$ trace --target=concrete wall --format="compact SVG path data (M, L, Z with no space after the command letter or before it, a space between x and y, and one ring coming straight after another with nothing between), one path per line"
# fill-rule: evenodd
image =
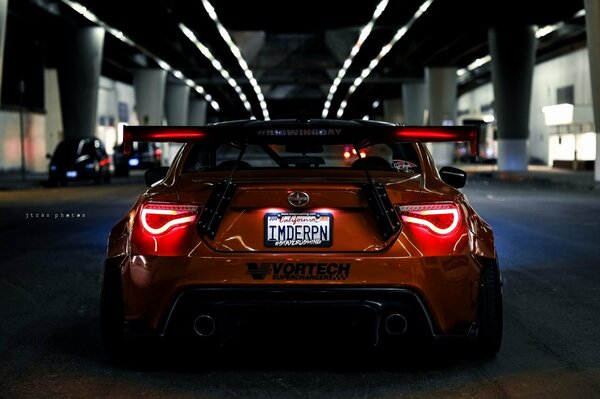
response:
M0 171L6 172L21 171L21 140L20 117L18 111L0 111L0 141L2 144L0 151ZM46 155L45 115L34 113L24 113L23 117L24 123L25 141L25 158L27 171L34 172L46 172L48 163Z
M53 153L56 146L63 138L63 128L60 103L60 95L56 70L45 70L45 102L46 114L24 112L24 119L26 167L28 172L46 172L48 167L47 153ZM126 118L125 122L132 124L137 124L137 116L134 111L135 97L133 86L101 77L98 95L98 117L96 134L105 144L109 153L113 154L113 148L117 140L117 125L121 118ZM0 141L3 145L0 149L0 172L19 172L21 167L21 148L19 111L0 111Z
M113 154L113 147L121 142L121 138L118 135L118 123L123 122L129 124L137 124L137 115L133 112L135 103L135 94L133 86L120 82L115 81L101 76L98 95L98 116L96 136L100 138L104 143L109 154Z
M544 116L541 110L543 106L556 104L557 88L574 85L574 102L576 106L588 106L592 105L590 75L587 49L584 48L536 65L533 78L532 97L530 108L530 133L529 140L530 156L548 164L552 163L549 157L549 137L557 132L557 127L549 127L544 124ZM459 97L458 104L458 112L463 116L469 116L482 115L481 106L489 105L493 100L493 85L489 83L473 90Z

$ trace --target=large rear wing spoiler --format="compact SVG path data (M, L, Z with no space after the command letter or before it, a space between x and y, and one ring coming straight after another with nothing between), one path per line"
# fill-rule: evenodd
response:
M261 121L255 120L226 122L203 126L123 126L123 134L124 154L130 153L133 142L141 141L162 142L235 142L253 144L287 144L292 143L353 144L360 148L373 144L391 142L469 142L472 155L477 155L477 129L471 126L406 126L380 122L357 120L340 121L342 120L317 119L308 121L284 120Z

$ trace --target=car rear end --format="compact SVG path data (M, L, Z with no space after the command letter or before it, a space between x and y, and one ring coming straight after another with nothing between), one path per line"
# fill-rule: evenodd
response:
M206 146L189 144L180 152L168 176L143 195L127 217L112 230L109 246L109 258L120 270L124 313L128 334L194 338L201 342L217 343L260 338L273 331L284 333L300 332L313 337L352 336L368 346L424 339L466 338L476 334L480 273L484 263L494 261L492 232L465 200L462 192L442 182L425 147L421 143L408 142L390 151L389 158L381 157L381 147L336 142L326 153L291 155L270 154L270 159L253 158L253 152L240 149L224 151L217 160L204 153ZM267 140L261 150L268 152L280 148ZM385 158L388 168L378 162L366 161L372 157ZM213 159L209 165L198 159ZM241 169L242 160L249 165Z

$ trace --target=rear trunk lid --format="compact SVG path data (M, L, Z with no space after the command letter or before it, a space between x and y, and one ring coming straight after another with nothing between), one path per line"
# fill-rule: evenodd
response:
M267 171L258 178L256 171L237 171L234 179L235 189L225 193L225 197L231 198L218 217L218 226L212 234L202 234L202 240L216 252L373 252L384 250L393 242L400 232L396 231L386 238L374 217L376 213L368 203L367 179L363 171L305 169L301 170ZM384 187L392 205L404 204L418 201L421 185L421 175L372 171L371 175L376 182ZM209 201L210 197L217 188L224 176L206 171L200 179L199 174L180 178L179 199L186 202L202 202L205 207L202 213L215 211Z

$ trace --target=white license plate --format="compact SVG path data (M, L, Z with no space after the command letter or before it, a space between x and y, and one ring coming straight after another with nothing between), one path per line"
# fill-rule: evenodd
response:
M76 178L78 174L77 175L77 171L67 171L66 174L67 177L70 178Z
M129 158L128 164L131 166L138 166L140 162L139 159L135 158L131 158L130 160Z
M333 218L332 214L328 213L304 212L306 213L267 213L264 218L265 234L265 246L270 247L328 247L332 245L332 232Z

